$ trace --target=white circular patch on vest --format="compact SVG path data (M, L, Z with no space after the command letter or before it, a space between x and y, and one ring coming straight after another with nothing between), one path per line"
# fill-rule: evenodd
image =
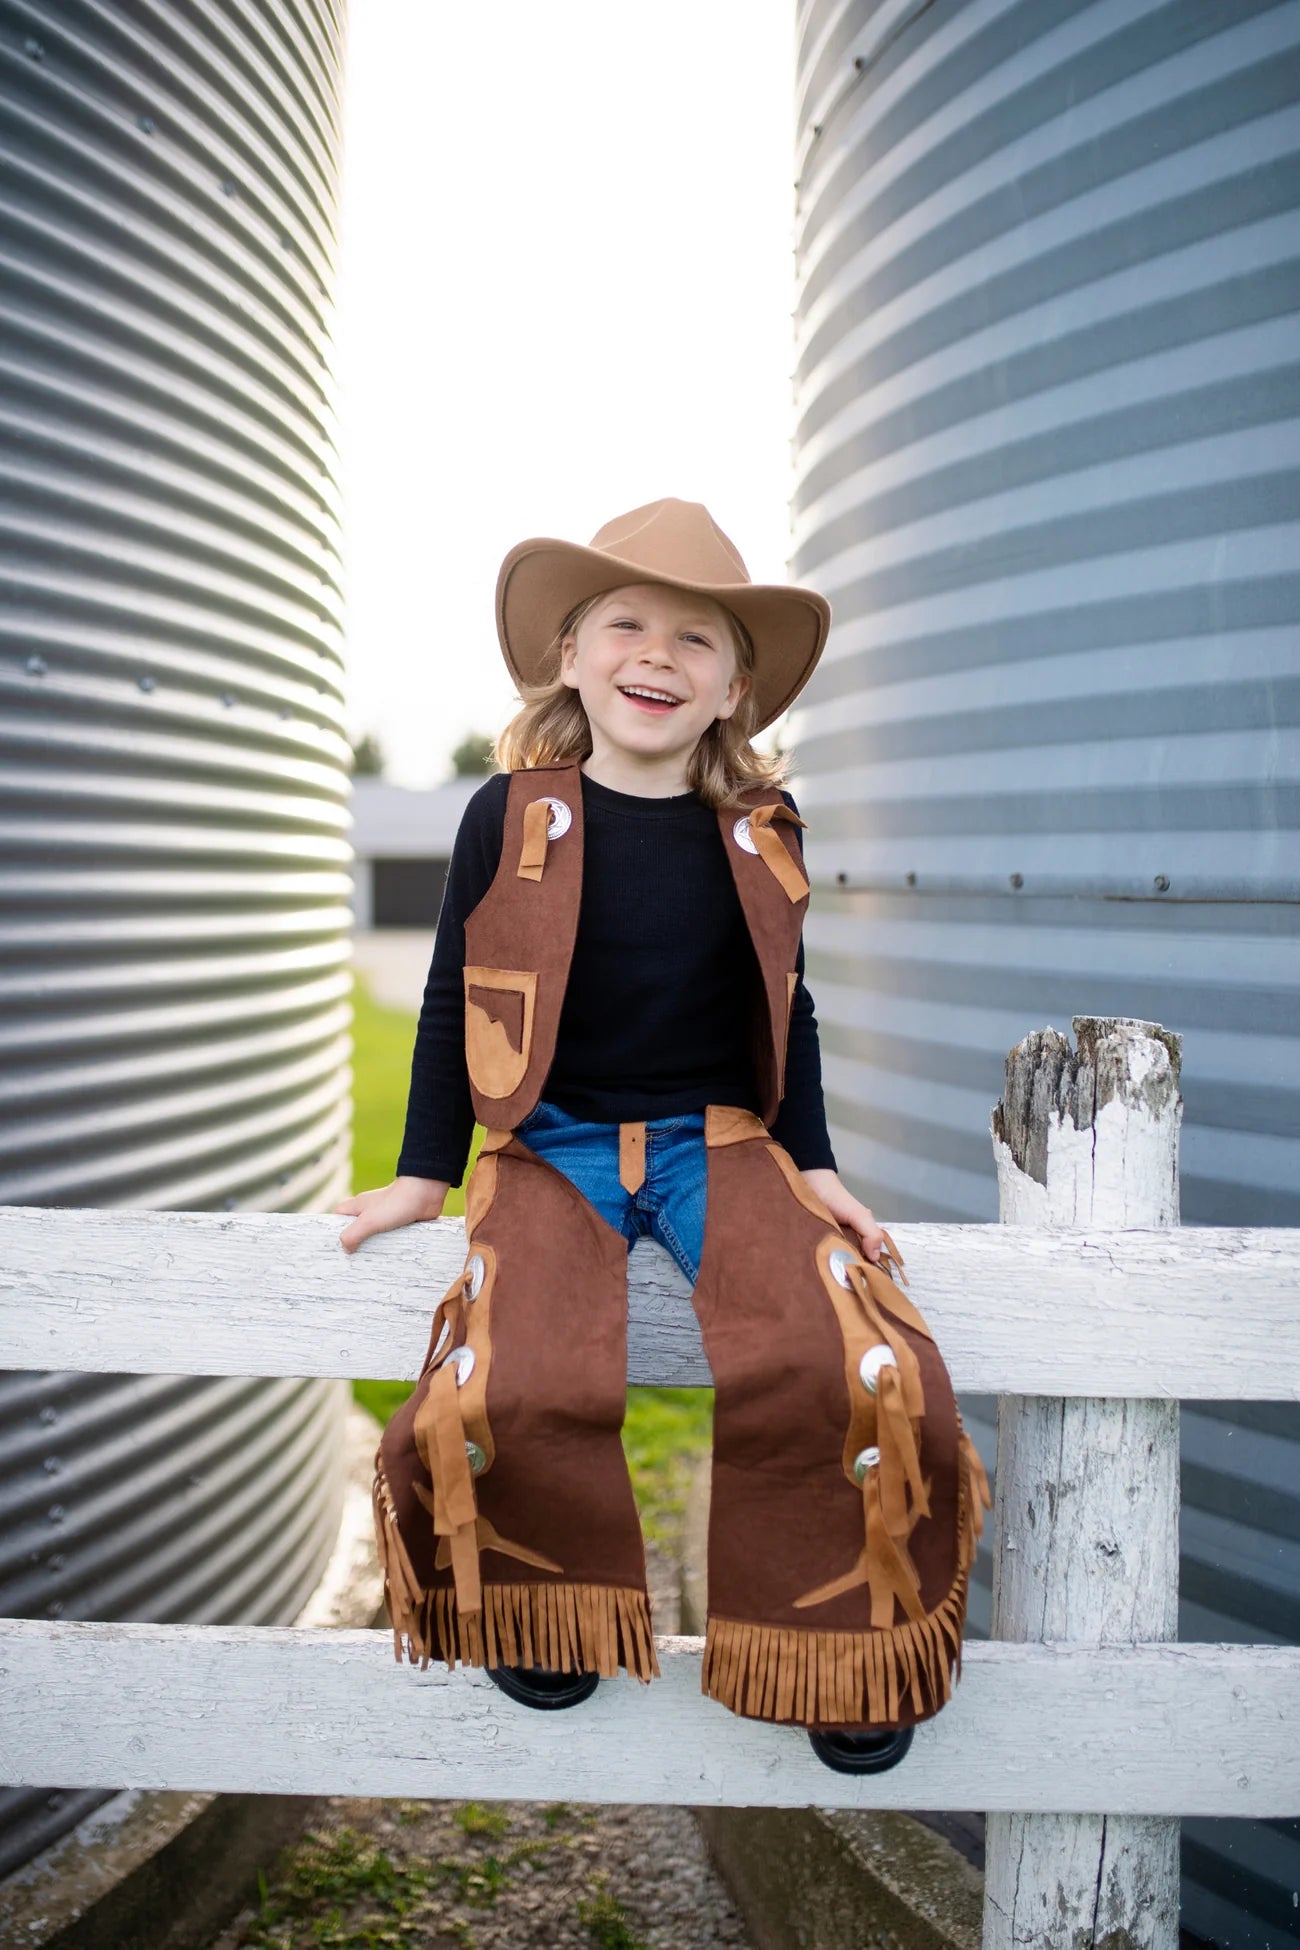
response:
M550 808L547 829L548 841L560 837L569 830L572 822L572 813L568 804L559 798L549 797L546 802Z
M465 1272L465 1298L471 1302L476 1299L483 1286L486 1272L485 1261L479 1253L473 1253L467 1262Z
M878 1466L880 1461L880 1449L874 1445L860 1451L854 1459L853 1470L854 1480L861 1484L869 1470Z
M877 1391L879 1374L884 1367L897 1367L896 1356L887 1344L881 1343L868 1348L862 1357L859 1366L860 1377L868 1393L875 1395Z
M849 1267L859 1263L856 1255L844 1248L836 1248L828 1255L828 1263L831 1274L842 1287L848 1289L850 1285L848 1273Z
M757 855L758 849L750 833L750 822L748 816L743 816L735 822L733 829L733 837L741 849L752 855Z
M475 1356L473 1350L467 1345L463 1345L448 1353L447 1364L457 1367L457 1387L463 1387L473 1371L475 1364Z
M476 1476L482 1472L486 1465L486 1454L482 1447L472 1440L466 1440L466 1455L472 1476Z

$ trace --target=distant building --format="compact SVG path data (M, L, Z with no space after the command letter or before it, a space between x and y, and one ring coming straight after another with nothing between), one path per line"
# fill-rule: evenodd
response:
M436 923L455 835L466 803L483 782L482 775L456 779L444 785L425 789L404 788L367 775L354 778L352 791L353 829L350 837L355 851L353 909L357 931L379 928L432 928Z

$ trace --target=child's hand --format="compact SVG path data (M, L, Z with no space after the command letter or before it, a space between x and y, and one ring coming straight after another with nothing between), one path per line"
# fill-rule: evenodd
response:
M344 1200L333 1208L336 1213L357 1215L339 1234L340 1245L350 1254L370 1235L420 1221L435 1219L440 1216L449 1187L448 1182L410 1176L399 1176L389 1186L360 1193Z
M873 1263L878 1263L885 1236L883 1229L874 1221L871 1211L850 1194L833 1170L815 1168L802 1172L803 1176L818 1194L837 1222L845 1225L860 1237L864 1256Z

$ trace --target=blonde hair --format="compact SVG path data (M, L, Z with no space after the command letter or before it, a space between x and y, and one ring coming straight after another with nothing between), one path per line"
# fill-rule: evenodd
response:
M601 591L578 604L565 618L548 647L542 679L536 684L519 683L522 706L497 737L492 756L505 772L581 759L592 753L590 722L577 690L564 682L560 668L560 648L565 638L575 631L589 610L611 592ZM750 742L756 716L752 681L756 653L749 632L734 613L721 605L733 640L737 673L752 680L730 718L713 721L702 733L687 765L687 784L705 804L716 807L734 802L747 789L783 785L789 773L789 761L783 754L758 752Z

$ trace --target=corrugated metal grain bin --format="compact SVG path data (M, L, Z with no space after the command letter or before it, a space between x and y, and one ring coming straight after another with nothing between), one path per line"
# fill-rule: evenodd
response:
M936 0L932 5L813 1L799 12L795 568L833 601L833 640L793 724L815 895L807 930L809 979L822 1027L829 1112L840 1167L878 1213L907 1219L990 1220L998 1213L988 1125L1008 1049L1028 1030L1086 1013L1153 1018L1184 1035L1183 1221L1270 1226L1300 1223L1300 329L1300 5L1157 5L1148 0ZM1225 1406L1184 1410L1183 1633L1190 1638L1300 1641L1300 1420L1291 1408ZM1297 1824L1185 1823L1184 1923L1232 1950L1295 1941L1300 1835ZM976 1431L992 1456L988 1403Z
M342 730L337 533L326 325L334 255L341 22L330 0L109 6L66 0L0 10L0 101L5 149L0 386L0 873L4 958L0 979L0 1201L11 1204L302 1210L327 1208L348 1189L348 746ZM0 1374L0 1612L30 1616L283 1623L300 1611L328 1559L342 1507L343 1382ZM0 1873L28 1858L104 1796L0 1789Z

